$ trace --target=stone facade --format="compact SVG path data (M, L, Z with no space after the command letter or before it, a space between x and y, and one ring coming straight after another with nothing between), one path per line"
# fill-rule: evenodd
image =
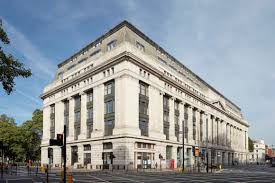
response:
M149 38L128 22L124 21L92 43L59 65L54 81L50 85L46 86L41 96L44 105L43 112L43 137L41 147L41 158L42 164L50 164L54 166L62 166L61 151L59 147L49 147L49 141L51 132L55 134L63 133L63 125L67 123L67 162L70 167L84 166L94 169L101 169L111 163L109 158L111 153L116 157L113 162L114 168L132 169L137 168L163 168L180 167L182 163L182 141L184 133L185 150L185 166L191 167L198 162L206 161L206 151L212 164L221 164L228 165L236 162L243 163L247 161L248 149L248 124L243 117L240 108L234 104L170 55ZM194 156L193 149L198 149L200 157ZM48 159L48 148L52 148L52 152Z
M253 140L254 151L250 153L250 157L249 159L250 163L258 163L260 164L265 163L266 150L266 146L264 140L255 140L254 142Z

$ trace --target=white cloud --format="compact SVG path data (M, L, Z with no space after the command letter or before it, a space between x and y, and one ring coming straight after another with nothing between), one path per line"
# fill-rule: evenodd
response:
M34 102L39 105L41 105L41 101L31 95L28 94L18 89L17 89L14 91L25 97L33 102Z

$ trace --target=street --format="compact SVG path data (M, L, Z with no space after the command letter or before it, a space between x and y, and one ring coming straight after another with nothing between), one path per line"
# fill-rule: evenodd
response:
M221 171L214 173L182 173L167 171L163 172L151 171L153 172L133 171L129 172L119 171L109 172L111 171L99 171L83 172L79 171L77 172L73 172L73 182L79 183L112 182L120 182L124 183L129 182L146 182L150 183L165 182L245 182L250 183L261 182L275 182L275 169L267 165L251 165L247 166L226 168ZM28 176L26 171L20 170L17 176L13 175L5 176L4 180L1 180L0 183L33 183L46 182L46 174L38 174L38 177L34 174ZM60 182L60 176L53 173L49 174L49 182L52 183L56 182Z

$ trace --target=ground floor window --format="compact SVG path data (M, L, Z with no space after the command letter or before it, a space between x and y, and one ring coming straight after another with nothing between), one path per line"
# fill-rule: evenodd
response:
M71 164L72 166L76 163L78 162L78 147L76 146L72 146L71 149Z
M91 153L84 153L84 165L92 164L91 163Z
M155 166L155 154L150 152L136 152L136 162L137 168L141 169L145 169L154 168Z

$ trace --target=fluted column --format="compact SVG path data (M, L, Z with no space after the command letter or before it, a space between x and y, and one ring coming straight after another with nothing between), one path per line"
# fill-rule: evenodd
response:
M43 108L43 137L42 144L47 144L49 143L50 135L50 106L47 106Z

